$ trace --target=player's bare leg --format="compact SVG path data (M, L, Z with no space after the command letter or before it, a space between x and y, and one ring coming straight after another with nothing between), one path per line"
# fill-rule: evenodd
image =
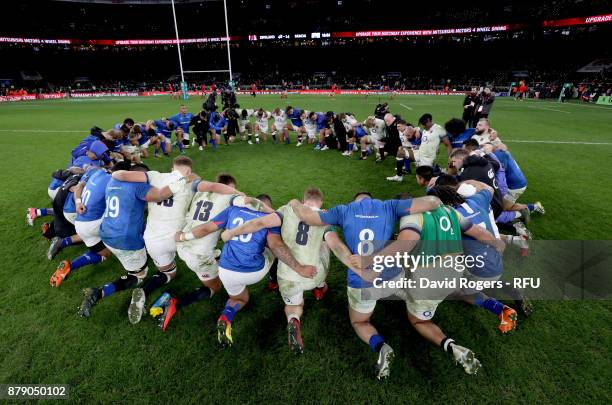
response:
M285 312L288 324L287 326L288 334L288 343L289 347L294 354L302 354L304 347L301 335L301 317L303 313L303 303L299 305L285 305Z
M155 290L163 285L168 283L176 277L176 263L173 262L168 265L158 267L158 272L143 283L142 287L135 288L132 293L132 297L130 305L128 309L128 316L130 323L135 324L139 322L145 309L145 304L147 296L151 294Z
M47 253L48 260L52 260L64 247L67 247L75 244L79 244L83 242L81 237L77 234L67 237L63 238L56 236L51 239L51 243Z
M467 374L476 374L480 368L481 364L472 351L462 346L457 345L453 339L447 337L441 329L436 324L429 320L422 320L408 312L408 319L417 332L426 339L438 346L444 351L452 355L455 362L461 364Z
M160 327L164 332L177 311L193 303L201 301L210 298L221 290L222 286L220 279L217 277L209 280L202 280L203 286L186 295L177 298L171 297L169 293L164 293L153 305L150 310L151 316L155 317L161 315L159 322Z
M217 321L217 335L219 343L224 347L230 347L233 343L233 339L231 333L231 327L235 313L242 309L249 301L249 295L248 288L245 288L240 294L233 296L231 294L227 301L225 307Z
M381 335L379 335L375 327L370 323L371 313L361 313L349 307L349 317L354 330L360 339L369 345L372 350L373 351L378 353L378 358L376 366L376 377L379 379L383 379L388 377L390 373L390 368L394 355L393 349L389 345L385 343Z
M389 181L394 181L399 182L403 181L403 177L404 163L405 153L404 148L400 146L396 154L396 161L395 159L396 167L396 175L394 176L385 178Z
M80 268L90 265L99 263L112 256L112 253L105 247L98 251L95 250L101 246L97 245L92 247L89 251L72 261L68 259L62 261L58 266L50 279L50 285L54 287L60 287L64 280L66 280L70 274Z

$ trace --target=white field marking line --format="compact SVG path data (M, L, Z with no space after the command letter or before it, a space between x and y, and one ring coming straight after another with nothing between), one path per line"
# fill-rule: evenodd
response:
M554 144L561 144L584 145L612 145L612 143L602 142L592 142L570 141L555 141L533 140L520 140L504 139L504 142L525 143L531 143Z
M414 109L402 103L400 103L401 106L407 109L412 111Z
M570 114L571 112L557 109L544 107L532 106L527 106L527 108L534 109L544 110L548 111L559 112L563 113Z
M79 133L88 132L85 130L54 130L34 129L0 129L0 132L28 132L49 133Z
M556 101L539 100L535 100L527 99L528 100L523 100L529 103L536 103L534 104L543 103L549 104L551 105L568 106L572 107L573 106L577 107L590 108L606 109L607 110L612 111L612 108L603 105L585 104L581 104L570 102L563 103Z

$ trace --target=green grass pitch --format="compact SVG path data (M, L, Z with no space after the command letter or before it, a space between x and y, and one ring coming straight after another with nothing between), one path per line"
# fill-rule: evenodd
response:
M332 291L325 301L317 302L307 293L302 327L306 354L297 358L288 351L282 301L277 294L267 292L263 283L252 287L252 303L236 316L233 349L222 351L217 347L214 323L226 297L221 293L211 301L194 304L177 315L166 333L162 333L147 315L139 325L130 326L126 315L130 292L118 293L95 306L91 319L81 319L75 314L85 287L100 286L123 274L117 259L79 270L57 290L49 286L49 278L60 260L81 254L83 247L68 247L51 263L45 257L48 244L35 229L24 224L25 208L50 206L46 191L51 172L67 164L70 151L94 124L106 128L128 116L138 121L170 115L178 110L179 101L161 98L119 98L25 102L0 105L0 171L2 190L0 201L0 360L0 383L70 383L72 403L194 403L294 402L392 403L440 402L457 403L553 402L602 403L610 399L611 304L605 301L565 302L536 302L536 312L510 336L498 336L493 315L457 302L442 303L434 320L453 338L474 350L485 368L476 376L468 376L438 349L427 343L409 326L401 302L383 302L378 306L372 321L397 353L390 380L381 383L372 378L375 355L357 338L348 321L344 268L333 258L329 281ZM607 167L612 155L612 109L598 106L529 101L496 100L490 121L526 173L529 184L522 201L543 201L547 214L533 219L530 225L537 239L608 239L612 223L612 188ZM269 193L276 207L300 195L307 186L316 185L324 191L326 207L349 201L357 190L370 190L376 198L387 199L404 190L414 195L423 195L411 176L399 184L383 180L395 172L391 158L382 165L345 158L334 152L315 152L311 148L268 144L250 146L245 143L219 147L217 152L189 150L197 173L209 180L220 171L233 173L241 190L249 194ZM362 121L384 97L372 96L291 96L283 102L277 96L239 97L242 107L294 106L317 111L351 111ZM390 102L392 109L414 124L422 113L430 112L439 124L461 113L461 97L400 96ZM196 277L179 261L179 277L165 289L181 295L200 285ZM170 169L170 159L149 159L146 163L156 170ZM202 100L194 97L186 103L192 112L198 111ZM443 150L438 161L447 163Z

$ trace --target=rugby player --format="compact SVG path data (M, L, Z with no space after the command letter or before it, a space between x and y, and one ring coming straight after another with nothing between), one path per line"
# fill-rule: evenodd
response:
M170 120L176 123L177 145L182 152L185 147L189 147L190 127L191 121L194 116L192 113L190 113L185 105L180 105L178 113L168 118Z
M302 222L312 226L323 226L330 225L339 226L342 230L346 243L353 255L370 256L383 248L385 243L391 240L396 222L402 217L410 213L418 213L436 209L441 203L437 197L424 197L412 199L384 201L373 199L369 192L358 192L351 203L334 207L327 211L315 211L296 200L291 200L290 205ZM372 281L355 265L348 268L347 275L348 282L347 289L350 322L361 340L369 345L372 350L378 354L376 366L376 378L381 379L388 377L390 370L390 365L394 355L393 350L370 322L371 317L378 299L387 298L396 292L386 289L377 293L373 287ZM395 280L402 277L403 269L395 267L379 273L381 280Z
M284 205L271 214L248 221L237 227L223 232L221 237L226 242L240 235L251 234L266 228L280 227L283 242L287 245L293 256L299 263L314 266L318 269L314 278L304 277L294 271L285 263L281 261L278 266L277 279L281 296L285 304L285 313L287 321L288 343L291 350L296 354L303 354L304 346L301 334L301 317L303 313L304 302L303 295L304 291L312 291L316 300L322 300L328 290L326 279L329 268L329 246L339 258L348 258L350 252L339 239L333 227L311 226L301 222L289 205ZM321 208L323 201L323 194L319 189L312 187L305 190L303 197L303 204L317 211Z
M116 292L141 285L148 273L146 249L143 237L144 229L144 212L146 202L160 202L170 199L175 191L180 192L186 185L186 179L182 178L160 189L152 186L148 183L138 183L126 182L111 178L106 187L106 206L99 232L100 237L105 246L119 259L127 274L114 281L99 288L89 288L84 291L84 298L78 312L81 317L89 317L93 306L104 297L108 297ZM148 172L148 168L144 165L133 165L130 171ZM117 171L112 174L120 178L122 171Z
M468 219L464 218L455 210L446 206L440 206L433 210L425 213L412 213L400 219L400 232L398 236L398 244L400 250L409 252L414 251L425 256L442 257L457 256L463 253L460 235L465 234L490 244L503 251L504 243L496 238L485 229L475 225ZM451 355L454 361L462 365L467 374L476 374L481 365L471 350L457 344L454 339L449 338L432 320L438 305L443 301L445 297L454 292L452 288L439 287L434 290L430 289L410 288L407 292L406 306L409 321L419 334ZM458 279L460 275L455 268L448 268L438 267L434 264L424 264L410 270L411 278L421 285L419 279L441 280Z
M255 120L255 128L254 132L255 136L255 143L259 144L260 140L260 134L261 134L263 142L266 142L269 129L269 125L268 121L271 115L271 113L261 108L253 113ZM248 145L252 145L253 143L249 137L248 141Z
M109 249L103 244L99 234L99 230L104 212L106 207L105 194L106 187L111 178L111 173L120 170L129 170L131 166L130 162L125 161L115 164L108 173L105 169L90 170L82 177L74 192L77 213L74 225L76 232L83 241L89 250L72 261L68 259L61 261L50 280L51 286L59 287L66 278L73 272L82 267L99 263L112 255Z
M273 123L271 136L275 145L277 141L277 134L280 134L282 139L284 135L284 131L287 117L285 112L281 108L277 107L272 112ZM298 142L297 146L301 146L301 136L302 135L298 134ZM285 143L285 138L280 140Z
M168 293L164 293L151 307L150 314L155 317L161 315L159 325L164 332L170 321L178 310L195 302L210 298L221 290L221 284L218 274L218 266L216 258L220 253L215 247L219 238L220 231L209 234L204 237L185 240L186 236L195 228L209 222L220 213L230 206L246 208L256 211L269 212L273 211L258 200L244 197L236 189L236 180L230 174L219 174L215 182L226 186L225 188L215 187L216 191L211 191L212 187L207 191L201 191L202 187L198 184L198 190L193 197L189 211L185 218L185 225L182 230L183 241L176 242L178 255L197 276L203 285L194 291L184 296L176 298L172 297Z
M281 140L288 144L290 143L289 131L294 131L298 134L305 135L306 133L303 120L305 117L302 110L298 108L292 106L288 106L285 110L286 115L290 122L286 123L283 132L281 136Z
M298 263L280 237L280 230L277 226L248 234L235 237L224 244L219 263L219 277L229 296L228 300L217 322L217 335L219 343L224 347L231 346L233 342L231 331L235 314L249 302L249 292L247 287L258 282L265 277L269 270L273 260L272 253L299 274L305 277L313 278L317 271L316 267ZM176 234L176 241L182 241L204 237L221 229L232 229L239 226L248 220L267 215L264 213L244 208L230 206L217 215L208 223L194 227L191 231L186 234L180 232ZM256 198L271 208L271 200L269 196L262 194ZM267 245L272 252L265 249Z
M382 158L380 151L385 146L383 139L386 139L386 126L384 120L371 116L366 119L363 124L365 128L369 131L369 135L362 137L360 141L361 147L361 160L367 160L368 145L374 145L376 156L376 161L380 162Z

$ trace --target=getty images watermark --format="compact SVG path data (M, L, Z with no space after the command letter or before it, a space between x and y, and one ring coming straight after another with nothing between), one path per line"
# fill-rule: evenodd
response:
M377 252L367 256L363 255L355 265L355 272L364 280L362 293L377 299L388 298L404 298L406 292L416 299L462 299L467 295L480 291L487 291L491 294L502 296L514 290L521 290L531 298L544 300L577 299L612 299L612 245L612 241L531 241L527 243L506 245L505 249L474 241L395 241L377 244L371 240L366 250Z

